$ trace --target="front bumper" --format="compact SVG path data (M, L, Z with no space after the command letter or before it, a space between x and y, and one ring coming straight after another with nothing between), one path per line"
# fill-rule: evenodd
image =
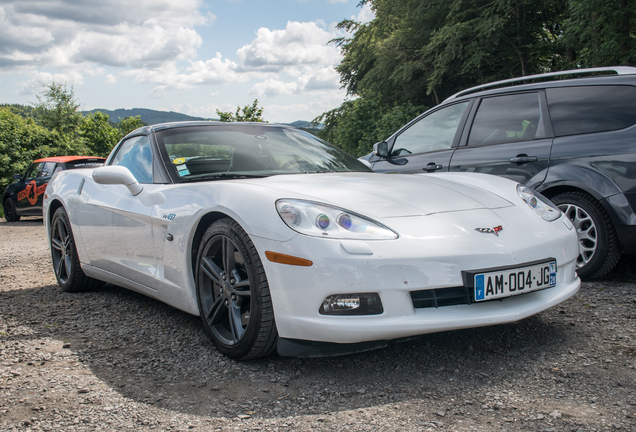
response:
M351 247L350 241L331 240L298 235L286 243L257 238L253 239L265 267L273 302L279 336L285 339L346 344L407 338L428 333L513 322L533 315L566 300L578 291L581 283L575 273L578 245L575 233L559 220L551 223L541 222L542 232L522 224L507 223L502 238L464 230L452 214L442 218L422 217L405 218L399 221L398 233L413 233L395 240L360 242L366 247ZM415 309L411 296L411 291L463 286L461 271L528 263L554 256L557 261L557 285L545 290L492 301L433 308ZM379 315L357 316L341 316L321 315L319 309L325 297L335 294L378 292L385 311ZM268 250L313 260L314 266L300 267L269 262L263 253ZM472 215L478 222L481 214L476 211ZM444 229L435 229L435 223L444 225Z

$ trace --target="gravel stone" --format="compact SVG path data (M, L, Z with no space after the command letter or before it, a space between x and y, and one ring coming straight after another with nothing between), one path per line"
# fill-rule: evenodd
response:
M381 350L335 358L299 359L277 357L238 363L219 354L203 330L199 319L139 294L110 285L96 292L69 294L57 288L41 218L26 218L18 223L0 222L0 431L336 431L629 431L636 432L636 256L624 256L617 269L604 279L584 283L579 294L561 305L516 323L428 335Z

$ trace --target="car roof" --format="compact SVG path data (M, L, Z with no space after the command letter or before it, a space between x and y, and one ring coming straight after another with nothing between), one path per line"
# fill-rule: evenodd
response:
M582 79L589 83L618 78L622 76L636 75L636 68L632 67L619 66L617 67L605 67L569 70L542 74L518 77L484 84L465 89L452 95L442 102L445 103L484 94L499 93L522 89L533 89L545 87L557 87L575 84L580 84Z
M107 159L102 157L88 156L60 156L56 157L48 157L39 159L34 161L34 163L45 162L49 162L66 163L81 160L100 160L104 161Z

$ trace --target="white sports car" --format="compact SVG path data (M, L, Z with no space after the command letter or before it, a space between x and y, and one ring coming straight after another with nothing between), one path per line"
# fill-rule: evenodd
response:
M576 232L568 218L546 199L526 187L501 177L463 173L408 175L374 174L361 162L308 133L285 126L256 123L187 122L144 127L129 134L113 150L103 168L59 172L49 183L44 199L44 216L57 281L64 291L84 291L106 282L137 291L202 318L203 325L220 352L234 358L249 359L277 353L288 356L321 356L363 351L426 333L512 322L536 314L573 296L581 286L575 270L579 250Z

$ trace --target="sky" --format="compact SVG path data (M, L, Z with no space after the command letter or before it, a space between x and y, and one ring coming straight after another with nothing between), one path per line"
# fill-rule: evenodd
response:
M290 123L297 120L311 120L324 112L340 106L346 97L335 68L342 58L340 51L330 40L346 35L335 26L345 18L366 22L374 17L368 6L358 7L358 0L0 0L0 103L34 104L45 85L55 82L72 86L82 110L130 108L145 108L182 113L205 118L217 118L216 109L234 112L238 106L250 105L256 98L264 109L263 118L271 122Z

